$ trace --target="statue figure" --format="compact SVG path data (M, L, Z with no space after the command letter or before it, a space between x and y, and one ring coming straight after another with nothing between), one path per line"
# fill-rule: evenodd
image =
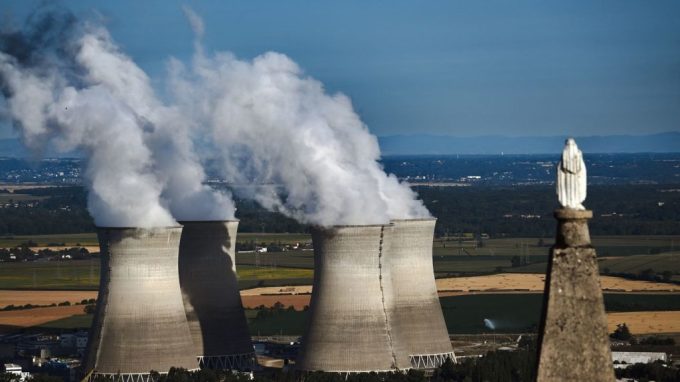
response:
M578 148L573 138L570 138L566 140L561 160L557 167L557 181L556 185L557 193L561 206L566 209L585 210L585 208L582 204L586 197L586 168L582 157L582 153Z

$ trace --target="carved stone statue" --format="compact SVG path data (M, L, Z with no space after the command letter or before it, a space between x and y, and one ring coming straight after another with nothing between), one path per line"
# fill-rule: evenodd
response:
M578 148L573 138L566 139L566 141L561 160L557 167L557 181L556 185L557 193L561 206L568 209L583 210L585 209L582 204L586 197L586 168L582 157L582 153Z

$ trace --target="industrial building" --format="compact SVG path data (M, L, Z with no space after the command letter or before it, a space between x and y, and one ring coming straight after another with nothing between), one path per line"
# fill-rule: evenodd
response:
M438 367L449 358L456 361L439 300L434 276L432 248L436 219L393 220L387 260L390 269L392 302L388 311L388 317L393 333L393 343L397 361L397 366L401 369L411 368L430 369Z
M435 219L414 219L410 220L396 220L387 225L341 226L312 229L312 236L315 252L314 284L310 309L310 319L297 366L298 370L351 373L403 370L412 368L431 369L438 367L448 358L455 359L437 294L432 261L432 247Z
M313 228L312 233L315 267L313 289L308 326L296 366L298 370L347 373L377 371L392 371L396 369L396 362L393 350L391 329L388 323L385 290L389 285L389 269L383 265L387 239L391 231L390 225L364 225L360 226L336 226L328 228Z
M182 221L183 229L180 242L179 259L179 278L185 310L194 345L194 352L202 368L251 370L257 364L238 287L235 262L235 249L238 221Z
M120 381L149 381L149 371L167 372L171 367L179 367L191 370L199 368L186 316L179 284L178 267L178 257L181 227L159 228L97 228L101 254L101 278L97 306L88 344L85 371L91 375L105 375Z

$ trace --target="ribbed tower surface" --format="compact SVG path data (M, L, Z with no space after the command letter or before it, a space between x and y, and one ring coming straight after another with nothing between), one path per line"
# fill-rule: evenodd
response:
M413 368L430 369L438 367L449 358L456 361L439 300L434 276L432 248L436 219L413 219L411 220L392 220L393 228L390 240L387 261L389 265L392 284L391 292L393 300L388 315L393 333L393 342L397 360L397 366L401 369Z
M101 256L101 277L97 307L88 345L86 366L88 371L93 371L93 375L107 375L119 380L147 380L150 371L167 372L172 366L195 370L198 366L181 296L177 266L181 227L149 228L98 228Z
M315 259L314 283L310 309L310 319L303 341L303 347L296 366L298 370L336 372L345 373L394 370L396 366L392 345L391 332L388 323L384 288L389 288L389 270L383 264L386 239L392 227L380 225L361 226L337 226L329 228L317 228L312 230Z
M251 370L255 363L255 357L238 287L235 260L235 249L238 221L182 221L184 226L180 242L179 261L179 277L186 314L195 347L193 354L197 356L202 368Z

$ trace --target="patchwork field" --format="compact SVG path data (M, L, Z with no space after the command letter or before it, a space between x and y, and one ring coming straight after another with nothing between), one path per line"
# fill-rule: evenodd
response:
M0 289L27 289L58 290L97 290L99 283L99 259L89 260L59 261L39 261L15 263L0 263Z
M456 334L490 333L492 331L484 325L484 318L493 321L497 333L517 333L536 330L540 317L542 302L542 295L537 293L492 294L488 293L441 297L440 300L449 331ZM680 300L676 294L611 294L605 294L605 303L608 313L610 326L625 322L634 334L665 333L680 332ZM244 303L249 307L256 307L264 304L262 299L270 299L270 306L279 301L288 306L293 305L296 310L269 311L264 315L258 310L247 310L252 334L266 335L279 334L301 335L308 312L300 310L308 303L309 295L251 295L244 297ZM37 326L41 328L88 328L92 316L83 315L83 305L65 307L41 308L17 311L8 311L0 312L0 328Z
M67 301L73 304L81 301L85 299L97 299L97 291L41 291L5 290L0 292L0 308L10 305L15 305L15 306L28 304L37 305L43 305L58 304Z
M65 306L38 308L22 310L8 311L0 311L0 327L4 326L13 327L23 327L40 326L50 322L84 314L84 305L76 305L74 306Z
M62 244L69 247L78 246L87 246L96 247L98 252L98 242L96 233L83 233L79 234L42 235L29 235L25 236L17 235L9 237L0 237L0 248L5 248L17 246L28 241L32 241L37 244L38 247L48 247L56 243Z
M493 292L497 291L540 292L544 291L545 276L541 274L522 274L502 273L493 275L470 277L444 278L436 280L438 289L441 296L447 293L464 292ZM607 291L648 292L680 292L680 286L672 284L623 279L623 278L607 276L601 276L600 280L603 290Z
M609 332L613 332L617 324L625 323L633 334L673 333L680 333L680 311L656 311L652 312L630 312L610 313L607 315L608 321L608 328Z

